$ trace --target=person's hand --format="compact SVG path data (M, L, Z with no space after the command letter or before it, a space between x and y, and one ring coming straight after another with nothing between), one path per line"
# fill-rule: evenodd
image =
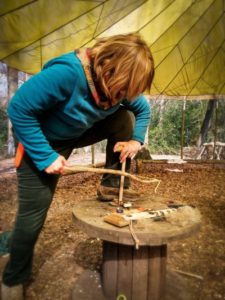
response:
M63 168L67 163L66 159L62 156L59 156L51 165L46 168L45 167L45 172L49 174L62 174L63 172Z
M127 157L132 159L137 153L140 149L141 147L141 143L137 141L133 140L129 140L131 141L121 142L117 142L114 147L114 152L121 152L120 155L120 161L121 163L125 161Z

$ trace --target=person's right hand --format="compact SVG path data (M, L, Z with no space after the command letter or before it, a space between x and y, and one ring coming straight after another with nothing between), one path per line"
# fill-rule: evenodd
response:
M62 174L63 172L63 168L66 164L67 163L66 159L63 156L59 156L51 165L46 168L45 167L45 172L49 174Z

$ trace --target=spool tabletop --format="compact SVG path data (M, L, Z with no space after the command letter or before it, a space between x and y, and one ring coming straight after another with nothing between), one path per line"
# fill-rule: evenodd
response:
M133 226L135 232L139 240L141 246L153 246L166 244L171 241L188 237L197 231L200 226L200 217L199 212L197 209L190 207L182 207L177 210L176 215L173 212L169 217L169 221L164 221L154 222L149 219L138 220ZM103 217L115 211L115 207L110 206L107 202L102 202L98 201L94 198L84 201L80 202L73 210L74 219L76 224L91 237L99 238L105 241L113 242L118 244L131 245L135 245L129 227L119 228L103 221ZM162 209L166 208L166 205L154 198L149 197L142 201L138 201L133 204L136 206L151 209Z

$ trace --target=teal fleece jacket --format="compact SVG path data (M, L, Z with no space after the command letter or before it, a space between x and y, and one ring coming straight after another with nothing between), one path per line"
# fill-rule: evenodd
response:
M101 109L95 103L90 90L80 61L73 51L53 59L46 63L42 71L31 78L21 86L11 100L8 109L8 114L13 126L17 139L24 145L26 153L29 155L39 170L43 170L56 160L59 154L53 150L48 141L61 141L71 139L77 139L89 128L95 123L105 118L119 109L119 105L123 105L134 113L136 121L132 139L136 140L143 143L145 134L150 118L150 107L144 96L141 95L131 102L125 100L106 110Z

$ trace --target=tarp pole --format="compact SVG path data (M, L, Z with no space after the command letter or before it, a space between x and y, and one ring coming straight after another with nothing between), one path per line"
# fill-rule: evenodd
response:
M92 165L96 164L95 163L95 146L93 145L91 145L91 149L92 159Z
M219 103L217 99L213 100L216 102L215 105L216 109L215 110L215 118L214 133L214 139L213 154L213 159L217 159L216 154L216 148L217 144L216 146L217 138L217 129L218 129L217 127L218 123L217 125L218 121L218 109Z
M186 97L185 95L183 101L182 116L182 120L181 135L181 159L183 159L183 152L184 140L184 136L185 120L186 104Z

